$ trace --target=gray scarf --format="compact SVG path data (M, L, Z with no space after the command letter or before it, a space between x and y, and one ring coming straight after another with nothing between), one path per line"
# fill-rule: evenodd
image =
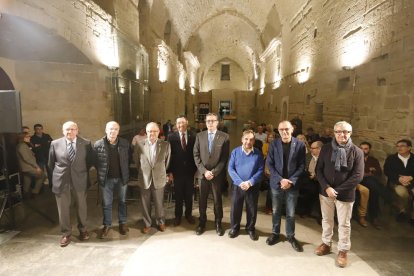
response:
M341 167L346 168L347 168L347 154L346 154L349 150L352 144L352 140L350 137L345 145L339 145L336 141L336 139L332 139L331 145L332 145L333 150L331 158L331 160L335 165L335 171L340 171Z

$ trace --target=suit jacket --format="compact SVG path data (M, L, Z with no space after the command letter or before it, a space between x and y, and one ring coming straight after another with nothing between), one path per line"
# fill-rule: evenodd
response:
M269 146L269 151L267 157L266 164L269 169L270 173L270 186L274 189L280 189L280 182L283 178L283 152L282 141L280 138L273 141ZM288 179L293 182L294 188L299 177L303 174L305 166L305 160L306 152L304 143L292 136L288 161Z
M171 160L170 165L167 172L171 172L175 177L177 176L181 177L185 176L189 176L194 177L194 175L197 170L194 160L193 150L196 138L196 136L191 132L187 130L187 144L185 152L182 147L180 133L178 132L171 133L168 137L168 141L171 146Z
M35 156L31 149L30 150L29 146L24 142L17 144L16 149L17 154L20 170L21 172L28 173L33 173L38 167Z
M138 171L138 186L143 189L149 189L152 183L153 183L156 189L162 188L166 185L167 181L166 173L170 161L171 149L169 143L160 139L156 140L156 153L155 160L154 164L151 163L150 152L150 147L148 139L138 141L134 149L134 153L133 157Z
M60 138L51 142L48 165L51 171L53 171L52 180L53 185L52 188L52 192L56 194L61 193L71 182L74 188L77 192L86 191L89 185L89 169L92 165L93 160L93 156L91 142L78 136L76 140L76 154L72 163L69 159L65 137Z
M211 154L209 153L208 148L208 130L197 134L193 152L194 154L194 158L197 169L196 177L203 180L204 174L207 170L213 171L214 176L213 180L223 181L226 176L226 165L229 158L229 135L225 133L218 130L217 131L214 137Z

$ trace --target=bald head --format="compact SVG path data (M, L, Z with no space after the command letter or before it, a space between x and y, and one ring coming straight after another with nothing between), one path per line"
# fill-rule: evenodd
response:
M78 127L76 123L72 121L67 121L69 122L65 122L62 127L63 134L67 140L68 139L69 141L73 141L76 137L78 133Z
M118 123L114 121L111 121L106 124L106 126L105 130L107 137L108 141L112 144L116 143L117 137L119 133L120 129L120 127Z

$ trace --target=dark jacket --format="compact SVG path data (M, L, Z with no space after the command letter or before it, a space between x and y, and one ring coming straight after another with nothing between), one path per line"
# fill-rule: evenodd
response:
M266 161L266 164L269 169L270 173L270 186L274 189L280 189L280 182L283 178L283 151L282 140L279 138L270 143L269 150ZM304 143L292 136L288 161L288 179L293 182L293 188L298 188L296 184L299 178L303 174L305 167L305 158L306 152Z
M414 154L410 153L410 157L408 160L407 165L405 168L403 162L399 159L398 154L394 154L389 156L385 161L384 166L384 172L385 174L388 178L388 184L391 186L398 185L399 183L399 177L403 175L406 176L410 176L414 177Z
M173 173L174 177L178 177L189 176L194 177L194 175L197 170L194 159L193 152L196 136L191 132L187 130L187 142L186 151L184 151L181 144L181 139L179 131L172 133L168 136L168 141L171 146L171 154L170 165L167 171Z
M94 159L95 167L97 171L97 179L99 184L103 187L106 180L109 166L108 154L109 150L107 141L106 136L94 143L93 151L94 149ZM129 166L130 146L128 141L124 138L118 137L118 150L120 163L121 175L123 185L127 184L129 177Z
M326 197L328 197L325 191L330 186L338 192L337 198L339 201L350 202L355 201L355 189L357 185L361 183L364 175L364 155L361 149L353 144L352 145L347 153L347 168L342 167L340 172L335 171L335 165L331 160L332 150L332 143L327 143L322 148L318 160L316 168L316 175L317 179L320 184L320 194Z

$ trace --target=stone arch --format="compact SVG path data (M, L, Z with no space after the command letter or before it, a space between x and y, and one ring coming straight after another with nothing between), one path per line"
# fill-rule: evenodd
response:
M10 78L6 72L0 67L0 90L13 90L15 89L13 84Z

